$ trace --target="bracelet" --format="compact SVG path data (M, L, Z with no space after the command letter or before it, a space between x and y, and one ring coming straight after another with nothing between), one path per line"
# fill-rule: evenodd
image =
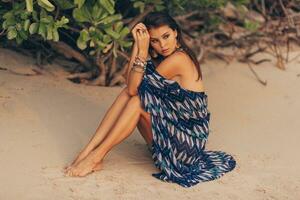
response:
M138 68L144 71L146 70L146 65L140 66L142 65L133 65L132 68L137 69Z
M147 61L139 56L136 56L136 58L134 58L142 62L146 62Z
M136 71L137 72L141 72L141 73L145 71L146 70L147 62L142 59L141 58L137 56L134 61L133 63L132 70ZM137 70L138 69L140 70Z
M143 68L141 71L136 69L139 69L135 67L133 67L132 70L136 72L143 73L144 73L145 70ZM140 67L140 69L141 69L141 68Z
M134 61L133 64L136 65L144 66L148 63L146 61L137 56Z

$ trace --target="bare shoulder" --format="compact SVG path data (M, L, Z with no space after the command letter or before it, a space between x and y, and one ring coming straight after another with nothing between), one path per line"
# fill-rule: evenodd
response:
M169 62L175 65L181 66L187 64L191 63L190 62L190 58L188 54L186 52L182 51L177 51L175 52L171 55L167 57L164 61Z
M181 75L185 73L186 67L188 65L190 65L191 61L187 53L180 51L176 51L176 52L166 58L158 65L156 69L160 74L169 79L175 76Z

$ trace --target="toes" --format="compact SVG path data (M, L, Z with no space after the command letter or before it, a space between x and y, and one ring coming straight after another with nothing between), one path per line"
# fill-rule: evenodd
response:
M71 166L73 165L70 164L65 166L64 165L64 169L66 169L70 167Z
M70 176L70 177L75 175L74 169L72 168L71 168L66 172L66 176Z
M64 173L68 173L72 168L72 166L68 166L65 170L64 168Z

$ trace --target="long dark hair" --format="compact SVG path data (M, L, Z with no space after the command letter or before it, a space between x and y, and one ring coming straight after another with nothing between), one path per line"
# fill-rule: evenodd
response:
M177 32L177 41L179 42L180 46L189 56L192 60L193 62L196 66L198 73L198 79L196 80L202 79L202 74L201 70L200 65L194 53L186 44L183 39L181 29L175 20L166 12L150 12L150 13L146 15L143 22L148 29L152 28L156 28L165 25L169 26L172 30L176 30ZM154 51L150 44L149 51L149 53L152 59L158 62L162 60L164 58L160 55L156 56L158 57L153 57L152 52Z

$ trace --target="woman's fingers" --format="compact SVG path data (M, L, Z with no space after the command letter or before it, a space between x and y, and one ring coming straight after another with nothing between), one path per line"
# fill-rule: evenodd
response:
M140 35L138 36L144 37L148 35L148 34L147 30L143 29L140 29L136 32Z
M132 30L134 32L138 32L136 31L142 30L147 31L147 30L146 26L142 23L137 23L139 24L136 24Z

